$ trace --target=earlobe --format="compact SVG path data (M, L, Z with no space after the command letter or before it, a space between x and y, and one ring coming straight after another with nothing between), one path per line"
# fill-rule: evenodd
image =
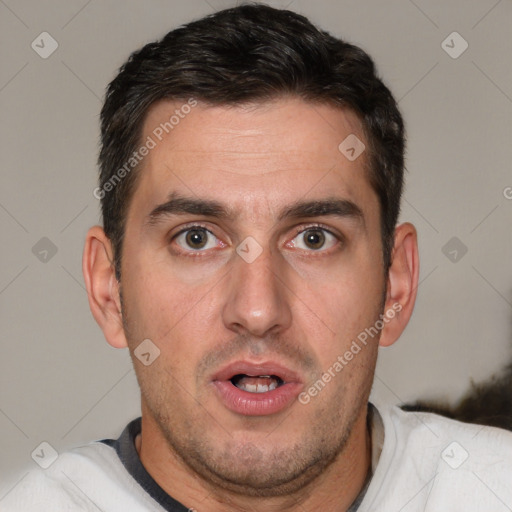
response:
M119 285L116 278L113 257L112 244L100 226L94 226L88 231L84 247L82 268L91 311L109 344L116 348L125 348L127 344L123 326L120 300Z
M415 302L419 276L419 259L416 230L412 224L404 223L396 228L392 259L388 277L387 292L384 315L389 319L381 333L380 346L390 346L399 338L408 323L413 311Z

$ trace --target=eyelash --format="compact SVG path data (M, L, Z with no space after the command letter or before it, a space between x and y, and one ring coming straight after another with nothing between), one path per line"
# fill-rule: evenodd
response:
M192 230L199 228L203 229L211 235L219 240L219 238L206 226L202 224L198 223L194 223L186 226L179 231L175 234L170 237L170 243L174 242L179 236ZM207 251L197 251L191 250L187 251L183 248L179 248L178 253L189 257L203 257Z
M321 224L316 223L294 229L294 234L291 240L295 239L300 234L315 228L319 229L331 235L339 241L335 246L325 250L320 250L316 251L312 250L305 252L321 255L329 252L339 246L339 243L343 244L345 240L343 236L335 233L325 226ZM174 242L179 236L189 231L199 228L203 229L211 235L220 240L207 226L199 223L195 223L186 226L178 232L170 237L170 243ZM184 249L180 248L179 252L183 255L191 257L201 257L209 251L191 250L187 251Z

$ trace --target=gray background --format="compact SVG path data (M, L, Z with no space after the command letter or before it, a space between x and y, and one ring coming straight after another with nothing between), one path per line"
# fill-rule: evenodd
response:
M23 468L34 466L30 453L44 440L59 450L94 439L116 436L127 422L140 413L138 390L128 353L108 346L89 312L81 271L81 252L87 228L99 221L99 203L91 194L95 187L99 113L103 91L129 53L180 24L235 3L211 0L163 1L26 1L0 0L0 51L1 155L0 224L2 236L0 287L1 341L0 378L0 499L18 482ZM512 3L508 0L450 1L371 0L317 1L286 0L268 3L305 14L322 27L363 47L373 56L384 78L397 98L408 125L408 176L402 219L411 221L419 228L422 277L416 310L408 329L396 346L381 351L374 392L375 400L395 403L420 397L456 400L469 388L470 378L479 381L502 368L512 354L512 198L512 143ZM443 49L442 42L455 30L468 42L468 49L455 60ZM30 47L44 30L58 42L58 49L45 60ZM461 41L449 38L446 44L459 51ZM461 241L442 250L453 236ZM53 255L49 243L47 237L58 251Z

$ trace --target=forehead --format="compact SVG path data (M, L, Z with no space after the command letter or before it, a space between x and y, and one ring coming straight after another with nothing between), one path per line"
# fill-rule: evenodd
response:
M154 146L144 158L140 170L141 174L133 200L135 204L147 203L147 208L164 200L166 196L176 191L188 196L206 197L228 203L241 214L259 215L284 203L295 201L301 197L313 198L337 195L367 203L374 195L369 183L366 170L367 162L365 151L352 162L338 147L349 136L364 142L363 128L359 118L350 111L323 104L310 103L296 98L287 98L259 104L240 106L207 106L198 102L196 106L186 108L187 101L159 102L150 109L143 126L142 141L152 140Z

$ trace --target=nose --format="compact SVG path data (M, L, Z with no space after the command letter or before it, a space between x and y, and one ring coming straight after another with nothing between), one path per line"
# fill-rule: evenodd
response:
M263 337L272 331L273 335L290 327L292 315L289 302L290 292L286 285L286 270L283 262L279 261L278 255L272 256L268 250L264 250L255 260L249 263L237 254L234 255L233 267L228 277L227 294L223 310L223 320L226 327L235 332L249 334L259 337Z

